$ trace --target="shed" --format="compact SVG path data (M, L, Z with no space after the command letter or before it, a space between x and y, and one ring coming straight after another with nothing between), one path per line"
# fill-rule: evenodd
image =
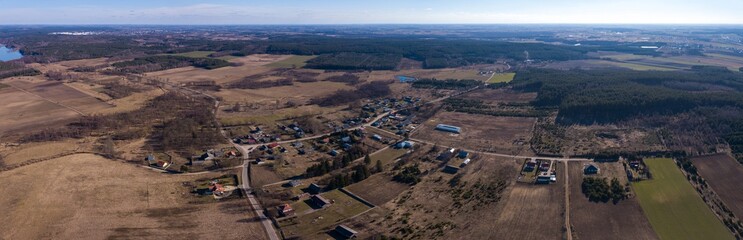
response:
M344 225L338 225L335 229L334 231L339 235L345 239L348 239L355 238L358 232Z
M382 141L382 137L380 135L376 134L375 133L372 137L372 139L376 140L377 141Z
M458 167L450 165L446 165L443 170L443 172L453 174L457 173L459 169Z
M460 150L460 151L457 156L459 157L457 158L463 158L461 159L467 158L468 154L469 156L468 152L464 151L465 150Z
M154 156L154 155L151 154L149 155L145 158L145 161L147 161L149 165L155 165L157 164L157 160Z
M414 145L414 143L409 141L403 141L396 144L396 148L400 149L403 148L412 148Z
M279 215L283 217L290 216L294 214L294 210L289 204L285 204L278 207L277 208L279 212Z
M547 184L551 182L552 176L547 172L542 172L537 176L536 183L539 184Z
M291 180L288 184L290 185L288 186L295 187L301 185L301 181L299 180Z
M323 208L330 205L331 203L330 201L323 197L319 195L313 195L311 198L312 202L317 206L321 208Z

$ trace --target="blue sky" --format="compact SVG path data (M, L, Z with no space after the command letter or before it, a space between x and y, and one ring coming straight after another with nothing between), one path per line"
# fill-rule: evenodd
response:
M119 0L115 1L97 0L0 0L0 24L366 24L391 23L601 23L718 24L743 24L743 0L624 0L620 1L598 0L507 0L364 0L242 0L214 0L210 1L184 0Z

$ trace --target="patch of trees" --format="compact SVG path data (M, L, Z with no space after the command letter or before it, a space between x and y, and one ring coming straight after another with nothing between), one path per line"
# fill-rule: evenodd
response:
M307 68L337 70L354 70L358 69L369 70L391 70L395 69L403 57L398 54L376 53L364 53L344 52L342 53L324 54L312 59L308 61L305 67Z
M247 77L240 80L234 82L229 85L230 88L247 89L259 89L276 87L285 86L290 86L294 84L292 78L282 78L274 80L262 80L256 79L252 77Z
M342 75L328 77L325 81L336 82L344 83L348 85L356 85L362 82L359 76L349 73L345 73Z
M345 173L335 174L329 181L326 188L328 190L340 188L350 185L354 183L360 182L366 179L372 175L372 173L366 164L360 164L353 167L353 170L349 173Z
M518 110L512 110L498 109L497 106L492 106L484 103L483 101L479 100L456 98L450 98L445 100L445 108L447 111L458 112L473 114L478 114L495 116L518 117L541 117L546 116L549 112L545 110L541 110L529 109L529 106L515 106Z
M335 106L350 103L362 99L380 98L391 94L391 90L388 82L375 81L358 86L357 90L339 90L325 97L312 99L309 103L321 106Z
M615 204L622 200L626 198L626 192L623 186L619 182L617 178L613 178L609 184L606 178L587 177L583 179L583 183L581 184L581 188L584 195L589 198L590 201L597 202L608 202L610 199Z
M700 107L743 107L743 74L713 67L696 67L687 71L639 71L617 70L574 70L566 71L542 69L529 69L518 73L512 83L515 90L539 92L534 104L540 107L559 107L558 123L611 123L643 115L668 115L684 112ZM675 88L673 83L696 84L704 87L701 91Z
M57 71L51 70L53 71L49 71L43 75L49 80L56 81L72 80L74 79L78 76L74 74L61 71Z
M470 88L482 85L482 82L475 80L458 80L454 79L440 80L434 79L420 79L413 82L412 86L416 88L442 89L463 89Z
M0 79L22 76L34 76L39 75L42 73L36 69L30 68L26 68L22 63L18 62L4 62L0 61Z
M406 166L404 167L398 172L393 176L393 180L399 182L414 185L421 181L420 176L421 172L418 165L414 164L415 165Z
M205 58L196 58L172 55L159 55L157 56L150 56L138 58L128 61L114 63L112 66L116 68L116 71L127 73L140 73L157 71L183 67L190 66L206 69L208 70L231 66L230 62L221 59Z
M361 147L357 145L354 145L347 151L339 157L337 157L331 160L326 159L320 160L320 163L311 166L306 169L305 173L305 177L312 177L321 176L336 170L342 169L348 167L353 161L366 155L366 151Z

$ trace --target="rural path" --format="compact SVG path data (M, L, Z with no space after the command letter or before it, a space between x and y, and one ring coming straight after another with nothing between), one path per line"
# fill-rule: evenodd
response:
M12 85L8 83L5 83L5 84L25 93L29 94L54 104L71 110L83 116L87 116L88 115L79 110L61 103L44 97L40 95L33 93L22 88Z
M569 176L568 161L562 161L564 164L564 179L565 185L564 183L565 191L565 219L566 239L568 240L572 240L572 231L570 221L570 201Z

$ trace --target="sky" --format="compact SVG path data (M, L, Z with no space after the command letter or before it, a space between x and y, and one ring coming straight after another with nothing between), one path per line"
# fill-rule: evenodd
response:
M0 24L290 24L456 24L460 23L487 24L540 23L619 24L743 24L743 0L545 0L335 0L133 0L0 0Z

